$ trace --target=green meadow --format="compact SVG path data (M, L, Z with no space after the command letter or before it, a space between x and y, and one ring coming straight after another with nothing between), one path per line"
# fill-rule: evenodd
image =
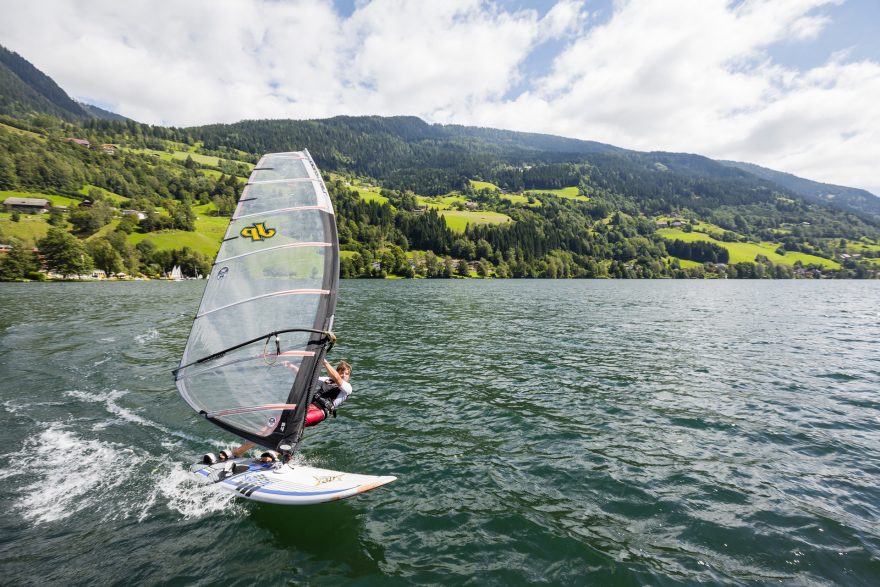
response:
M214 209L213 203L200 206L192 207L197 216L194 232L178 230L165 230L148 233L133 233L128 236L129 243L136 244L145 240L150 242L160 249L180 249L188 247L205 255L212 259L216 255L226 231L230 218L209 215Z
M449 228L454 231L462 234L468 224L503 224L511 221L510 217L502 213L487 211L470 211L444 210L441 214Z
M164 161L171 161L173 160L184 161L189 157L198 164L216 168L220 166L222 159L216 156L200 154L192 150L185 150L163 151L145 148L140 148L122 147L121 150L128 152L156 157ZM236 163L243 163L253 170L254 164L249 162L233 160ZM196 147L189 147L189 149L193 149Z
M383 204L389 201L387 197L381 195L380 188L370 187L351 186L353 187L351 188L358 192L359 196L364 200L368 202L373 201Z
M121 221L118 219L113 219L106 225L85 239L87 241L91 241L99 239L108 236L115 231Z
M475 190L480 191L478 190L488 189L494 191L500 191L500 189L494 184L487 182L476 180L469 180L471 187Z
M467 201L465 197L459 194L448 194L444 196L427 197L425 196L415 196L418 204L437 209L442 211L451 209L453 205L458 204L464 205Z
M389 201L386 197L381 195L381 187L377 187L370 184L366 184L360 179L350 179L344 176L331 172L329 175L330 181L335 181L340 180L350 189L358 193L359 197L367 202L374 201L383 204Z
M855 241L857 242L848 242L846 248L847 252L851 253L880 252L880 244L874 244L867 242Z
M840 269L839 263L825 258L798 252L788 252L783 256L775 252L780 244L767 242L758 243L726 242L721 241L699 232L687 232L674 228L664 228L657 231L662 237L672 240L681 240L686 242L705 241L711 242L728 250L730 257L729 263L733 264L741 262L754 262L757 255L765 255L772 263L792 266L797 261L801 261L804 265L811 264L817 264L827 268Z
M702 267L703 264L695 261L673 257L666 257L667 264L671 264L672 260L678 260L680 267L684 269L696 268L697 267Z
M699 232L720 240L725 231L725 229L713 224L698 221L691 225L695 232ZM674 221L682 221L687 223L691 222L687 220L683 220L679 217L659 216L655 218L655 222L665 222L670 223Z
M523 193L530 194L551 194L559 197L583 201L589 201L588 197L579 194L579 188L575 186L576 187L567 187L559 189L554 189L528 190Z
M220 166L220 158L215 156L210 156L188 151L161 151L145 148L137 148L123 147L122 150L129 152L154 156L158 156L159 159L167 161L178 160L185 160L190 157L197 163L214 167Z
M10 237L18 239L26 246L34 247L39 239L45 237L50 226L47 221L47 215L36 215L22 214L19 222L13 222L10 218L10 213L2 212L0 216L0 239L4 244L8 244Z
M6 124L0 123L0 128L1 128L12 133L24 136L27 136L45 141L46 140L44 136L34 132L17 128Z
M542 205L540 200L535 199L530 205L528 196L520 194L501 194L500 198L508 200L515 205L527 206L532 207L539 207Z
M112 202L116 205L128 200L128 198L92 184L86 184L77 192L87 197L89 193L93 189L101 192Z

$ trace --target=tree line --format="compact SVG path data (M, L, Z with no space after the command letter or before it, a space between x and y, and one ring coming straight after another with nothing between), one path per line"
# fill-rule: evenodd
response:
M41 243L42 262L57 268L57 273L75 275L88 266L63 265L65 256L86 261L108 273L158 274L178 263L188 275L207 274L211 261L190 250L157 250L146 241L132 247L128 234L166 229L194 230L194 205L213 203L218 215L232 215L242 183L234 174L204 175L194 160L166 161L136 153L105 154L61 140L78 133L96 143L103 141L165 149L173 142L193 145L202 140L210 152L257 160L247 149L290 150L290 138L282 145L284 129L315 139L315 151L323 157L324 169L350 175L371 168L383 185L387 203L367 202L341 180L327 181L336 210L342 256L341 267L344 277L446 277L471 275L520 278L621 277L625 278L721 276L713 265L729 263L725 248L711 243L663 239L651 217L665 213L711 221L726 230L721 240L782 240L782 247L831 258L841 249L840 238L878 237L873 224L851 213L818 207L735 170L719 169L714 161L670 155L608 152L530 155L521 146L492 150L472 136L451 136L417 120L369 119L323 121L319 124L260 121L186 129L155 127L130 121L89 120L79 124L35 118L26 125L40 136L15 133L0 127L0 188L44 191L82 199L82 185L97 186L87 194L92 206L73 209L65 216L53 209L50 218L52 239ZM481 208L506 213L513 222L497 225L469 225L462 233L451 231L439 211L419 206L415 195L417 186L429 186L421 195L447 193L452 185ZM590 201L564 199L545 194L532 195L529 205L515 204L498 191L471 189L468 177L478 177L502 186L553 189L575 185ZM69 224L72 236L86 238L116 219L121 206L144 212L143 220L129 215L119 220L115 230L71 253L72 242L57 235ZM753 271L741 266L725 270L724 276L807 277L807 271L768 270L767 260L755 259ZM16 261L7 273L21 277L33 272ZM704 263L701 268L682 268L671 257ZM837 274L856 276L867 271L852 264ZM124 197L114 202L106 191ZM372 151L383 144L390 152Z

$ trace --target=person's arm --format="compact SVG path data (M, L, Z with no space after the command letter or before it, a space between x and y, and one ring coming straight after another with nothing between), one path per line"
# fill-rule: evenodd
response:
M336 398L333 402L334 408L339 407L347 398L351 394L352 390L351 384L343 379L343 378L332 366L325 358L324 362L324 366L329 376L342 392Z
M233 449L232 452L233 456L237 458L240 457L249 450L255 447L257 445L251 441L247 441L238 447Z
M337 386L342 387L344 381L342 377L333 367L326 359L323 361L324 367L327 372L329 376Z

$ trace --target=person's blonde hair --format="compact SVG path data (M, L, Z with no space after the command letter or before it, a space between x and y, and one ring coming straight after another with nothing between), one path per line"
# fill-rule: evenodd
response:
M348 372L350 375L352 372L352 368L350 364L345 361L341 361L337 364L336 368L336 372L340 372L344 370Z

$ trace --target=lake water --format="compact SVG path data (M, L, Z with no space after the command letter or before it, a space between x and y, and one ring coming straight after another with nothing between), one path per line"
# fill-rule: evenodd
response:
M300 456L308 464L355 472L398 475L399 481L344 502L295 508L241 501L190 480L185 466L207 451L232 445L235 439L195 415L177 395L170 372L180 357L204 283L0 284L0 490L0 583L7 585L188 585L587 584L608 585L722 583L879 585L880 575L880 281L421 281L343 281L336 326L340 341L330 358L353 362L355 393L334 420L310 430Z

